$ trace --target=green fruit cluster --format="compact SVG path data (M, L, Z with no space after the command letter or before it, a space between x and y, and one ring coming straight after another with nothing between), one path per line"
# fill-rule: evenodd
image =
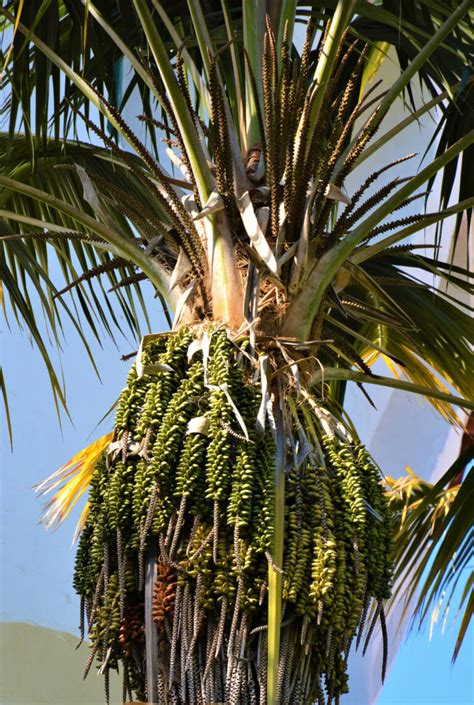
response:
M286 507L283 597L287 603L285 615L289 614L293 605L298 618L292 628L300 631L297 648L307 647L318 655L312 692L313 701L323 698L322 683L325 684L327 702L331 702L347 690L346 661L352 640L363 627L363 617L369 600L381 601L389 596L391 579L391 523L378 471L364 447L360 444L321 434L320 443L324 457L324 465L316 462L312 453L305 460L292 466L286 481L285 503Z
M150 561L157 564L158 575L168 575L166 602L173 610L155 605L161 617L157 640L160 705L236 700L237 688L241 702L265 703L265 678L268 570L271 563L275 517L275 436L270 422L263 432L256 422L261 404L261 386L247 354L242 354L248 340L233 341L223 327L199 334L190 328L158 337L143 348L143 376L133 366L118 405L113 443L96 465L89 494L90 511L77 550L74 585L85 608L92 645L90 664L96 658L107 683L109 668L122 668L125 700L145 693L144 631L137 622L144 613L145 587ZM371 598L382 601L390 592L391 567L389 559L391 526L377 470L362 445L325 435L314 418L319 454L312 452L296 463L288 442L285 483L284 552L282 597L284 609L279 685L282 704L334 701L346 690L346 655ZM164 590L157 581L154 590L155 602ZM298 430L287 428L289 437Z

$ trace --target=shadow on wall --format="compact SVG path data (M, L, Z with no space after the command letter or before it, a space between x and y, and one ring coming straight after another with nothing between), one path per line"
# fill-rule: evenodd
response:
M84 644L77 650L78 638L70 634L24 623L1 623L0 628L0 705L39 705L43 703L50 705L103 705L104 700L102 679L92 669L87 679L83 681L82 676L89 653L88 647ZM118 678L111 673L111 703L121 702L121 684Z

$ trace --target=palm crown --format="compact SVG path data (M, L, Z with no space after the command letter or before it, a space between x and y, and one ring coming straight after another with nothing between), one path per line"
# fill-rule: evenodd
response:
M464 269L442 262L436 246L430 258L403 241L420 229L471 208L474 201L466 183L465 153L460 202L447 208L454 164L472 145L473 133L452 114L436 157L413 177L392 177L390 173L414 154L381 165L348 194L344 182L388 138L375 136L391 106L419 70L435 97L392 130L392 135L448 96L435 88L441 72L467 106L472 83L461 75L461 64L446 57L465 48L470 2L429 18L435 34L425 43L415 31L405 51L411 60L388 92L366 79L378 49L366 41L381 28L369 20L386 21L379 39L390 40L390 13L366 5L353 24L354 2L341 2L312 13L301 54L293 46L294 5L237 11L233 3L222 3L222 14L207 21L200 3L190 2L189 13L177 9L172 21L163 4L136 0L128 45L121 22L85 5L112 65L120 52L130 63L145 106L143 118L152 148L163 138L176 173L170 174L128 125L111 99L118 85L98 65L99 48L84 72L76 71L20 17L16 27L12 85L17 85L21 62L17 39L23 34L49 62L37 81L37 102L42 79L62 70L72 90L62 112L82 119L104 144L101 148L47 138L37 112L38 135L27 146L23 137L3 141L5 282L13 310L25 320L50 364L21 282L25 275L41 294L54 331L62 294L74 288L89 322L91 304L109 327L107 314L92 288L88 297L83 284L106 273L133 328L132 292L147 278L167 309L175 312L173 336L145 338L118 408L112 447L96 466L75 581L89 614L91 634L105 673L123 657L126 689L142 693L144 674L132 664L134 648L146 648L148 697L157 696L149 635L144 646L129 646L130 622L141 618L138 592L155 605L155 624L165 632L168 619L186 609L186 590L195 592L194 630L180 635L189 650L181 660L182 675L205 659L203 682L221 683L229 703L258 687L260 702L323 700L320 677L324 676L329 701L345 690L345 659L356 627L361 635L371 596L376 597L375 617L384 622L382 600L388 596L390 530L376 548L373 522L388 516L373 467L343 410L345 382L386 384L424 394L452 419L451 403L470 405L470 319L462 304L422 280L427 272L471 293ZM242 592L250 577L263 595L268 588L268 640L258 640L259 658L268 659L268 672L244 673L232 650L251 648L245 639L258 595ZM426 194L418 190L444 169L441 211L404 215L402 209ZM45 242L52 242L69 283L59 292L49 282ZM154 595L145 586L144 562L152 545L159 556ZM410 381L375 376L369 367L378 354ZM354 598L340 592L334 603L326 596L333 584L340 586L346 562L354 562L348 583ZM226 625L227 660L212 662L206 652L210 639L222 639ZM301 657L282 666L279 660L296 638L304 647ZM206 593L205 576L215 570L227 587ZM273 441L265 429L265 413L276 434L276 479L273 487ZM302 485L319 505L317 511L300 506ZM289 627L280 634L281 600L289 604ZM240 692L230 689L219 669L238 676ZM296 456L283 493L285 461L291 449ZM252 504L248 491L260 484L264 504ZM21 85L25 124L31 87ZM300 677L314 658L318 661L314 678ZM175 697L198 697L192 683ZM172 462L178 463L177 488L170 485ZM172 688L174 662L160 687ZM213 501L213 514L207 518L201 496ZM220 551L234 551L234 564L224 564ZM195 582L176 582L180 567ZM101 126L92 121L88 105L96 106ZM200 632L204 611L209 610L206 635ZM55 17L70 28L74 14ZM190 26L195 35L192 48L184 39ZM62 392L50 365L50 375L58 396ZM436 52L442 59L434 72L430 63ZM182 406L187 398L200 399L198 406ZM241 427L235 432L230 427L234 413ZM278 449L278 430L289 442ZM257 537L250 530L250 515L258 526ZM174 50L162 39L165 26ZM306 532L313 535L310 551L305 544ZM206 426L190 432L191 421ZM268 584L261 570L270 564ZM162 106L157 120L152 101ZM172 655L178 639L170 633ZM142 48L132 51L131 35Z

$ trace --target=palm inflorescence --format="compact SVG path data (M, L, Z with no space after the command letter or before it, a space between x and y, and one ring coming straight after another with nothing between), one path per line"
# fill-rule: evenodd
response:
M283 560L275 557L275 420L254 373L248 337L232 340L224 328L197 334L187 327L174 334L164 334L150 341L141 354L140 364L133 366L118 405L113 441L97 464L92 479L88 516L79 541L74 582L88 625L92 645L86 673L96 657L108 685L108 670L121 666L125 696L151 694L145 666L145 614L147 593L152 605L150 620L157 670L153 691L159 703L266 703L267 697L269 570L282 576L281 642L276 693L278 703L331 702L347 689L347 655L356 632L360 641L368 614L371 630L380 616L384 626L383 600L390 596L392 527L378 471L364 448L335 423L309 398L278 405L275 414L285 413L284 473L285 479ZM283 393L290 382L282 375L279 382Z

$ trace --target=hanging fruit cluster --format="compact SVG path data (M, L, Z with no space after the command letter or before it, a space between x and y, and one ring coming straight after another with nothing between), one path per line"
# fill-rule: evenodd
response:
M95 468L89 496L90 511L78 545L74 583L88 621L91 650L86 672L97 659L108 691L108 671L121 667L125 699L146 698L145 627L147 606L157 664L153 695L161 705L206 705L210 703L266 705L266 686L268 574L271 569L282 573L282 616L278 695L280 704L333 703L347 688L347 655L354 636L361 634L372 601L376 601L370 632L379 616L383 624L382 600L389 596L391 526L377 471L363 446L351 441L340 424L320 421L313 402L280 381L280 387L292 402L284 405L285 467L284 563L278 567L272 556L275 514L275 398L257 374L262 368L247 339L232 340L225 328L203 331L188 329L153 337L132 368L116 414L114 440Z

